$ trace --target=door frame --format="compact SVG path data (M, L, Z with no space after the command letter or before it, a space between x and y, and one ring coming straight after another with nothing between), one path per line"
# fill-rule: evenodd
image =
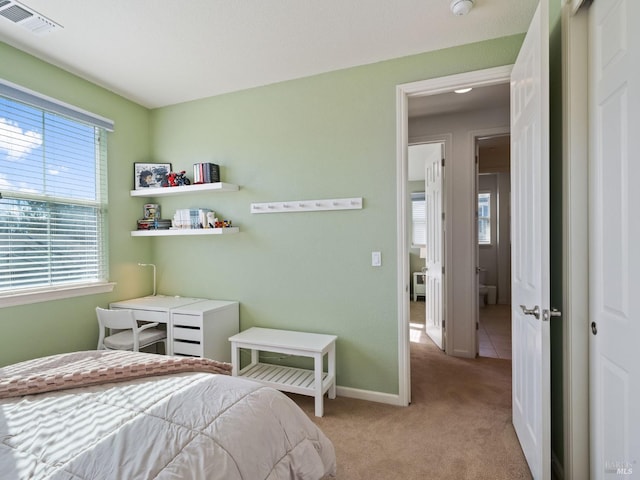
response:
M575 0L566 2L562 7L562 90L563 206L563 309L562 313L563 329L563 376L564 448L563 471L564 478L590 478L589 413L589 295L588 204L589 200L588 171L588 10L583 8L578 11Z
M396 89L396 167L397 243L398 247L397 272L398 363L398 404L407 406L410 402L411 396L410 373L409 304L410 298L409 255L408 233L407 228L409 215L407 202L408 156L408 102L410 97L414 97L446 93L462 87L481 87L510 82L512 64L498 67L468 72L398 85ZM445 212L450 211L451 200L451 175L446 175L445 169L443 208ZM445 286L444 311L449 311L453 294L449 287L450 275L445 274L444 280ZM444 246L445 250L445 272L451 271L450 244L451 238L445 234ZM445 231L450 231L451 215L445 217ZM475 330L475 326L470 321L469 328Z

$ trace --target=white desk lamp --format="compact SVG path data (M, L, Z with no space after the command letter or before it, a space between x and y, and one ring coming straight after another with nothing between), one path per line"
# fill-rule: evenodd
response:
M153 296L156 296L156 265L154 264L138 263L138 266L141 266L145 267L149 266L153 267Z

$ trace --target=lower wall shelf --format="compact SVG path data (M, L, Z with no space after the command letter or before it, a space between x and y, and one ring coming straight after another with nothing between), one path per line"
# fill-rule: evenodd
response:
M218 228L196 229L170 229L148 230L141 230L131 231L131 236L176 236L199 235L210 235L233 234L240 232L238 227L229 227L227 228Z
M314 370L310 370L277 365L261 363L256 363L248 366L239 372L239 376L251 379L280 390L298 394L314 396L316 394ZM322 393L325 394L332 384L333 378L326 372L322 372Z

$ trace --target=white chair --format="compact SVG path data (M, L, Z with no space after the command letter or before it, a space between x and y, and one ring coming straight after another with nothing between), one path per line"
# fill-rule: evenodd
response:
M166 355L166 331L156 328L159 323L146 323L139 327L132 310L122 309L114 309L112 310L95 307L99 325L99 337L97 350L124 350L139 351L139 349L160 342L164 343L164 351ZM107 336L105 334L105 329L120 330L120 331Z

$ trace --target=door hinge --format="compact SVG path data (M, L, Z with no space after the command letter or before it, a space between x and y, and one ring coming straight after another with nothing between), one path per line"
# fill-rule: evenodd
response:
M445 212L442 212L441 215L442 220L444 223L445 219Z
M445 268L443 265L442 270L442 275L446 274L445 273Z
M444 330L446 327L445 328L446 322L444 319L442 322L442 329Z
M445 167L445 158L442 158L441 161L441 166L444 167Z
M476 322L476 330L479 330L479 322Z

